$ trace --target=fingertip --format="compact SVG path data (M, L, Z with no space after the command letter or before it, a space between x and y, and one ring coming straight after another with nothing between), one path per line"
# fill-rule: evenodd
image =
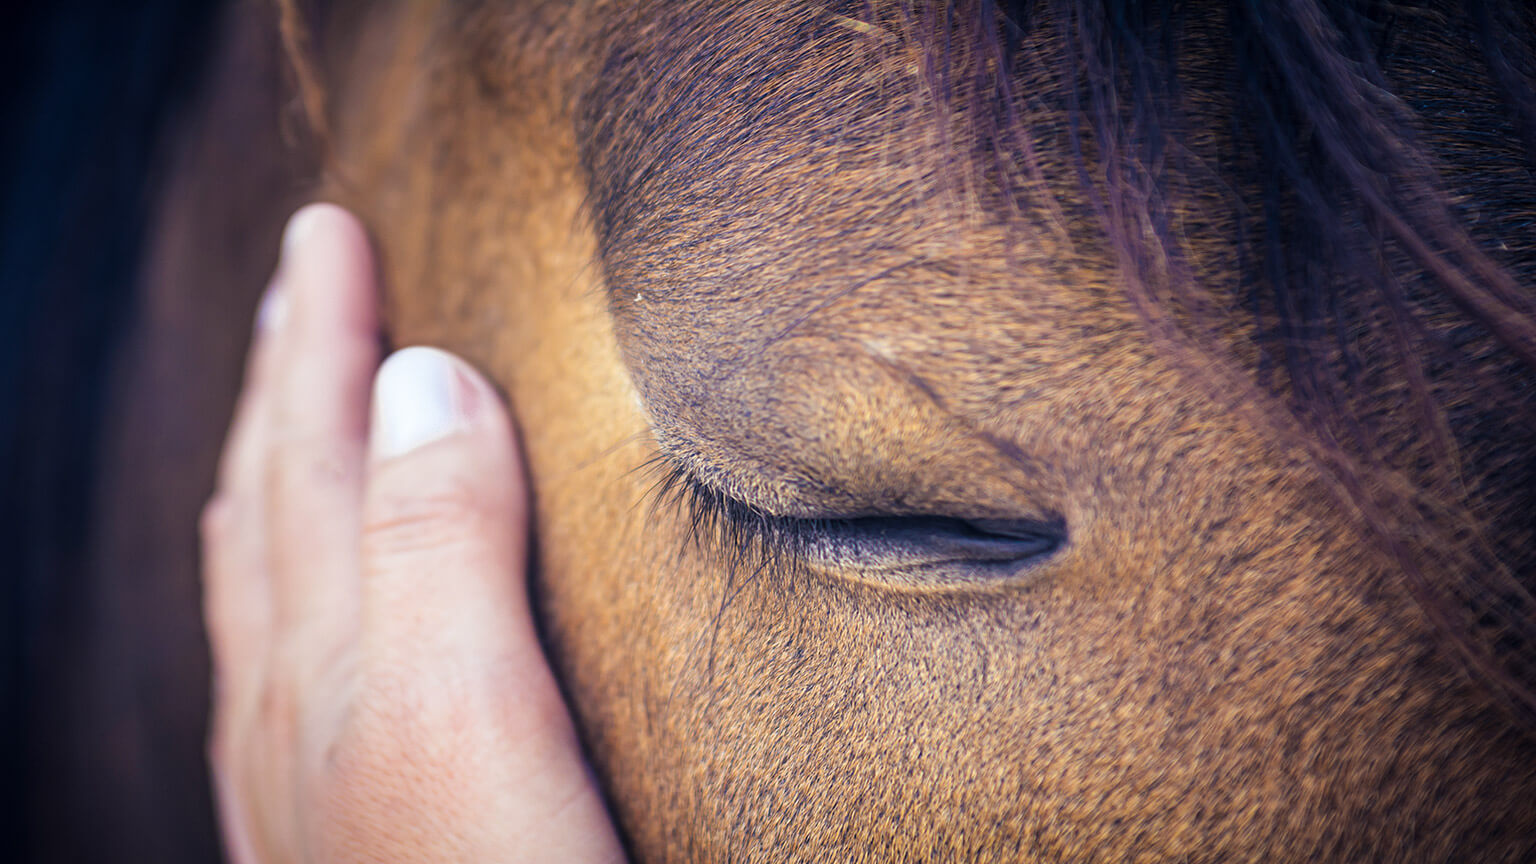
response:
M290 219L284 230L281 257L259 317L254 355L261 366L271 366L260 374L270 392L269 421L279 440L319 442L354 448L360 458L367 425L368 385L379 362L378 281L368 234L359 219L335 204L320 203L303 206Z
M328 238L335 233L361 235L365 233L360 221L351 212L340 206L329 202L314 202L302 206L291 215L284 229L281 244L281 259L284 263L302 254L319 238Z
M468 364L446 351L424 346L413 346L394 352L382 365L375 379L370 437L370 455L375 462L396 458L473 426L488 412L499 410L488 383Z
M376 305L378 291L371 244L366 228L354 214L336 204L322 202L305 205L294 213L284 229L278 268L273 281L281 290L274 293L274 300L285 319L296 319L300 331L308 331L312 339L345 333L373 338L377 323Z
M433 662L460 662L467 656L511 640L505 621L526 615L525 580L528 493L509 418L492 387L464 361L441 349L414 346L393 353L383 364L375 380L368 472L364 486L362 537L364 635L376 648L380 662L416 663L422 658L413 653L402 658L392 646L432 646Z

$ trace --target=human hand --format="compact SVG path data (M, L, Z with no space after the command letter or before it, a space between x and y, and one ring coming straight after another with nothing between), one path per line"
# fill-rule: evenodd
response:
M618 861L624 854L582 756L572 723L535 636L526 587L528 495L510 421L495 391L461 360L431 348L405 348L380 365L375 277L367 236L355 218L333 205L312 205L295 214L285 235L283 258L264 303L237 412L223 455L217 491L202 521L205 609L216 679L211 756L227 850L236 864L306 861Z

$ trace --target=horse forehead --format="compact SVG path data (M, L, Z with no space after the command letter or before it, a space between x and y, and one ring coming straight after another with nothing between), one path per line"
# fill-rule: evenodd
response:
M873 359L898 361L909 369L948 364L954 380L986 378L982 367L1021 369L1064 359L1051 351L1051 339L1064 331L1129 332L1132 319L1105 260L1067 263L1051 236L990 207L974 154L954 141L935 140L949 109L936 106L922 71L931 51L880 25L879 4L748 3L647 4L643 19L623 9L596 35L594 74L578 88L577 139L606 286L612 298L618 338L647 398L660 398L646 378L664 379L667 390L707 388L706 396L760 389L769 368L787 353L826 352L835 341Z
M905 454L959 448L955 424L1010 441L1053 400L1088 402L1090 378L1112 382L1150 350L1140 319L1127 302L1108 256L1089 250L1073 255L1033 218L990 206L975 153L934 141L936 106L923 102L914 51L842 26L825 12L783 3L753 18L732 8L707 8L685 21L664 20L598 52L608 58L581 98L576 131L603 276L623 357L662 442L761 477L803 462L806 476L831 474L871 453L884 469ZM1091 392L1110 412L1157 390L1145 386ZM887 419L886 429L862 429L876 415ZM1067 201L1076 188L1064 181L1056 191Z

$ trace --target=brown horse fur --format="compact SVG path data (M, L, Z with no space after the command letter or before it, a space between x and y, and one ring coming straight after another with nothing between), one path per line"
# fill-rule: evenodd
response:
M421 4L285 12L331 172L322 192L360 211L378 234L395 341L439 343L469 356L503 383L522 425L536 501L539 600L549 645L619 824L640 860L1529 860L1536 855L1536 737L1530 733L1531 524L1533 202L1521 49L1485 25L1523 14L1482 7L1371 7L1394 21L1334 19L1313 3L1156 6L1094 23L1087 4L1041 4L1016 28L987 2L942 13L908 4L765 2ZM932 536L997 519L1036 525L1055 545L1024 567L886 568L874 517ZM1341 128L1339 104L1296 101L1309 83L1254 77L1249 51L1301 57L1351 70L1358 116Z

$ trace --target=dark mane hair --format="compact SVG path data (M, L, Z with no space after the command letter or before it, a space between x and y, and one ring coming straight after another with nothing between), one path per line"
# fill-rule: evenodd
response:
M1529 728L1536 728L1536 605L1532 599L1531 517L1536 474L1532 387L1536 364L1536 250L1529 224L1536 211L1536 70L1531 9L1480 0L1454 7L1361 0L1235 0L1227 5L1222 88L1232 120L1223 140L1194 142L1188 101L1187 70L1189 11L1183 4L966 0L912 23L913 36L932 57L928 84L942 103L962 103L984 126L981 151L1009 154L1017 163L1000 169L984 156L972 166L994 180L1005 210L1050 225L1049 210L1062 206L1041 190L1032 131L1020 119L1032 100L1052 99L1064 120L1081 192L1145 324L1222 402L1285 432L1327 476L1341 504L1369 524L1432 626L1480 680ZM1447 77L1436 90L1421 85L1435 71L1413 68L1404 37L1414 27L1483 67L1492 94L1483 105L1455 100ZM1210 284L1216 269L1200 264L1210 238L1177 226L1180 205L1196 200L1227 215L1214 228L1231 249L1230 285ZM1016 80L1056 81L1056 93L1020 93ZM1237 347L1216 335L1235 328L1253 337Z

